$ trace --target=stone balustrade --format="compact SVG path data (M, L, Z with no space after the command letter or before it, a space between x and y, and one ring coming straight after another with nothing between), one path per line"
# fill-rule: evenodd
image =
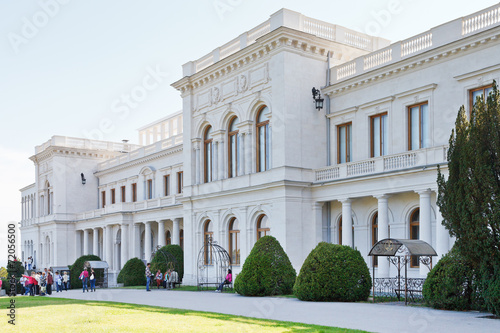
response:
M429 148L373 158L366 160L340 164L315 170L315 182L323 182L349 178L359 176L363 176L392 171L402 170L415 167L431 165L435 165L447 162L447 158L448 146L439 146L437 147Z

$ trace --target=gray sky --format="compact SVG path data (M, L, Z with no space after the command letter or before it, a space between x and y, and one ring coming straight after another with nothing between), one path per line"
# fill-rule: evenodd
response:
M136 129L181 109L181 97L169 84L181 78L182 64L200 57L268 19L271 14L284 7L311 17L386 38L393 42L413 36L438 25L496 4L496 1L480 0L471 1L389 0L363 0L349 1L327 0L309 1L217 0L179 1L151 0L147 1L45 0L34 1L0 0L0 173L2 177L2 190L0 194L0 244L4 244L8 221L20 221L20 189L34 181L34 167L29 158L34 152L34 146L45 142L53 135L96 138L113 141L128 139L135 144L138 140ZM128 114L112 112L125 105L125 97L152 71L160 72L157 81L141 102L127 107ZM5 266L6 250L0 248L0 266ZM109 121L113 126L103 134L102 121Z

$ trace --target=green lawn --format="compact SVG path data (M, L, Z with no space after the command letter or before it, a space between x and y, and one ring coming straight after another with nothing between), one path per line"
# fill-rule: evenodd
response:
M257 319L222 314L184 310L120 303L37 297L16 297L16 323L15 327L7 323L6 309L11 299L3 296L0 300L0 306L3 314L0 319L0 332L44 332L48 331L67 332L197 332L329 332L363 332L356 330L351 330L296 323Z

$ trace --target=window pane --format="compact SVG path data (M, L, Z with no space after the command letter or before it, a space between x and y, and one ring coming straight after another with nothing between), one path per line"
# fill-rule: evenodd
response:
M339 163L345 163L346 161L346 130L345 126L341 126L340 128L339 126L339 141L340 159Z
M387 155L388 153L388 129L387 125L388 121L388 117L387 115L383 115L381 118L381 129L382 133L381 138L382 141L381 146L382 152L381 150L381 155Z
M475 105L476 103L477 97L482 96L483 96L483 90L481 89L479 90L473 91L472 94L472 104Z
M265 158L265 146L266 142L265 141L266 135L265 130L265 126L261 126L263 127L259 127L259 171L263 171L266 170L265 167L266 163Z
M346 162L350 162L352 159L352 125L348 125L347 128L347 135L346 142L347 146L346 150L348 154L346 157Z
M380 121L380 117L375 117L373 118L372 119L372 124L373 134L372 132L373 156L371 157L377 157L381 155L380 149L381 145Z
M265 154L266 158L265 159L266 163L265 166L266 166L265 170L269 170L270 168L270 159L271 145L270 147L271 142L269 126L268 123L265 127L266 137L266 145L265 149L266 153Z
M421 148L428 148L430 145L430 138L429 123L428 104L423 104L425 105L421 105L421 132L422 130L421 137Z
M237 150L236 143L236 135L232 135L230 138L230 143L231 157L230 164L231 162L230 168L231 166L231 176L233 177L237 175L237 170L236 168L237 164L236 159L237 161L237 153L236 148Z
M420 149L419 148L419 140L420 142L419 133L420 133L419 126L419 107L412 107L410 110L410 150Z

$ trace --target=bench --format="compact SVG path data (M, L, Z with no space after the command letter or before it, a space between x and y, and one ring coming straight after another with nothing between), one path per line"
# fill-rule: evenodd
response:
M205 282L201 283L198 283L198 290L208 290L208 288L213 287L218 288L220 285L220 283L214 282ZM224 290L224 289L229 290L233 290L233 284L232 282L229 284L224 284L221 292L225 291Z

